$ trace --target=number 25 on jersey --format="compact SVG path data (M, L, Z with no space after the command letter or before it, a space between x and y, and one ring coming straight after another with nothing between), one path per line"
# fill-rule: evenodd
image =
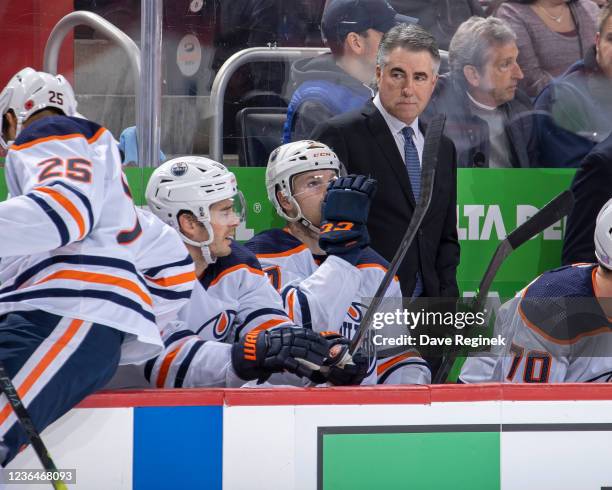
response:
M55 157L40 161L37 165L41 170L38 176L38 182L40 183L52 178L67 178L78 182L87 183L91 183L92 179L91 166L91 162L82 158L71 158L65 160Z

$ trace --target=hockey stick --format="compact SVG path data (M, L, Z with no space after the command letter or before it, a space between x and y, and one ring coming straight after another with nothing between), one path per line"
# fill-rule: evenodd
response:
M509 234L498 246L481 280L475 296L470 305L470 309L475 312L479 311L486 300L489 290L500 267L511 253L533 237L569 214L574 204L574 197L571 191L565 190L548 203L535 214ZM434 383L439 383L445 381L455 361L457 354L453 352L446 356L435 376Z
M438 158L439 146L446 119L444 115L438 115L430 123L426 132L422 160L421 185L420 197L399 247L394 256L360 324L359 329L351 341L349 351L352 355L362 344L370 328L374 315L380 307L386 292L398 269L413 241L424 217L428 210L432 197Z
M52 475L58 474L58 470L50 456L47 449L42 440L40 435L36 429L30 416L1 361L0 363L0 389L6 396L14 412L25 431L33 448L37 455L44 469ZM67 490L67 487L62 480L52 480L52 484L55 490Z

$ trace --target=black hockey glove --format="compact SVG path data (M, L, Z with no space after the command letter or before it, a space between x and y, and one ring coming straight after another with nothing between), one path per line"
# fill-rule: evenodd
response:
M368 368L370 364L368 357L359 350L352 355L348 351L350 343L348 339L334 332L322 332L321 335L327 340L329 349L329 354L320 370L311 376L311 380L317 383L329 382L334 385L359 385L368 374Z
M272 373L287 371L311 379L313 375L324 363L329 351L329 342L323 337L309 329L294 327L279 327L269 330L263 330L245 335L237 342L232 345L232 362L234 370L238 376L245 380L257 379L260 383L265 381Z
M360 255L360 250L367 246L370 241L366 225L370 207L370 203L375 193L377 184L375 180L359 175L350 175L338 179L330 183L322 205L322 221L319 242L320 247L329 255L337 255L355 265Z

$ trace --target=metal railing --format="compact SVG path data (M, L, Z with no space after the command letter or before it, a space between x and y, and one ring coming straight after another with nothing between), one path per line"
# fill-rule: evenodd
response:
M140 78L141 67L140 56L140 50L133 40L122 31L102 17L94 13L85 11L75 11L63 17L55 26L50 34L45 47L43 61L43 71L54 74L57 73L59 53L62 44L65 38L72 30L75 26L85 25L94 29L109 39L117 43L127 54L131 65L134 78L137 86Z
M140 89L137 101L137 119L138 151L139 167L147 166L156 168L160 162L161 104L161 94L162 76L161 72L163 0L141 0L141 51L142 70L140 81Z
M45 47L43 59L43 71L53 74L57 74L59 54L62 44L67 35L77 26L84 25L92 28L121 47L128 56L134 79L136 92L136 125L139 132L143 127L146 120L139 110L139 98L141 79L141 53L135 42L125 33L108 21L95 13L84 11L75 11L63 17L55 26L50 34ZM140 158L141 149L147 145L139 143L139 161L145 161Z
M248 63L258 61L295 61L299 59L314 57L318 55L331 52L328 48L284 47L267 46L269 47L256 47L243 50L236 53L227 60L220 68L214 80L210 97L210 114L212 118L209 136L210 157L217 161L223 161L223 103L226 89L230 79L237 69ZM448 52L441 50L440 54L444 62L448 60Z
M210 155L213 160L222 161L223 157L223 141L222 137L223 119L223 102L228 82L237 69L248 63L258 61L294 61L299 59L312 57L329 52L328 48L270 47L255 47L240 51L231 56L220 68L214 80L210 97L210 114L212 118L209 137Z

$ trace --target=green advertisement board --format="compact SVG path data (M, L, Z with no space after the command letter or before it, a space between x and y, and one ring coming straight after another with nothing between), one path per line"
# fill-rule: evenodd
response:
M465 294L475 291L490 259L500 241L519 224L563 190L568 188L575 171L571 169L460 169L458 173L458 203L457 207L458 229L461 247L461 261L458 271L458 281L461 291ZM552 226L513 253L501 268L492 287L493 294L498 293L502 299L509 297L543 271L558 266L560 262L562 239L565 226L564 221ZM247 203L247 215L246 226L238 230L238 239L245 240L262 230L284 224L268 201L264 182L265 168L233 168ZM126 168L126 174L137 204L144 204L145 183L153 169ZM7 197L3 172L0 176L0 199Z
M457 215L461 254L457 277L459 288L464 296L473 295L496 248L502 239L535 212L562 191L568 188L575 173L575 169L458 169ZM512 296L539 274L560 264L562 241L566 220L562 220L534 238L514 252L501 267L489 293L493 298L490 307L494 308ZM281 227L284 223L276 214L267 197L265 186L265 168L242 168L233 168L247 203L247 215L246 224L237 230L237 240L247 240L260 231L273 227ZM126 168L128 181L137 204L143 206L145 185L153 169ZM461 357L452 369L449 380L455 380L463 361ZM0 177L0 199L7 197L3 173Z
M401 427L388 426L374 427L319 427L318 440L318 478L317 490L352 490L397 489L439 490L443 489L466 490L499 490L501 485L500 470L500 427L491 425L415 426Z

